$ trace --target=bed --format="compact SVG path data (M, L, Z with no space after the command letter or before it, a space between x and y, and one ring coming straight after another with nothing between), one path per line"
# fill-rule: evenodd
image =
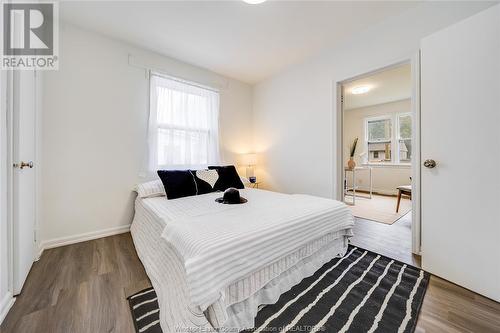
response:
M253 327L256 314L262 305L275 303L280 295L335 257L345 255L354 222L351 212L345 204L337 201L305 195L290 195L256 189L241 189L241 195L249 200L243 205L225 205L214 202L222 193L212 193L169 200L165 197L137 198L135 204L135 216L130 230L137 252L156 291L160 308L160 322L163 332L207 332L224 330L234 332Z

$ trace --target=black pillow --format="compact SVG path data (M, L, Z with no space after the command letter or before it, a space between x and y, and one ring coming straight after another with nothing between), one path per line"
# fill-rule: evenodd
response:
M217 181L214 186L214 190L219 191L224 191L231 187L243 190L244 186L235 168L232 164L228 166L210 166L207 168L211 170L213 169L218 171L219 177Z
M197 194L197 189L194 177L190 170L158 170L157 172L164 186L166 194L168 199L174 199L189 196L193 196Z

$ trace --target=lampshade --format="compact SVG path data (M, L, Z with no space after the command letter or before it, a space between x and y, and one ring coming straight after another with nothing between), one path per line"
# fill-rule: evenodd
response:
M242 155L241 160L241 164L244 165L249 166L253 166L257 164L257 154L253 153L248 153L250 154L246 154Z

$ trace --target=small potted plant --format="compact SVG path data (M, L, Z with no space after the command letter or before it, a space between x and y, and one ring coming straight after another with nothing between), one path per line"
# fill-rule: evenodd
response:
M358 139L359 138L355 138L353 142L350 147L350 156L349 160L347 164L348 168L352 170L353 169L355 168L356 164L354 160L354 155L356 150Z

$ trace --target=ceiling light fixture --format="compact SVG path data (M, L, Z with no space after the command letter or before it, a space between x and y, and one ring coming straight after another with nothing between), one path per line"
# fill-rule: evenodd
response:
M364 85L366 86L361 86L353 87L351 91L353 95L354 94L356 95L359 94L363 94L368 92L371 88L370 86Z
M250 4L260 4L266 1L267 0L243 0L245 3Z

